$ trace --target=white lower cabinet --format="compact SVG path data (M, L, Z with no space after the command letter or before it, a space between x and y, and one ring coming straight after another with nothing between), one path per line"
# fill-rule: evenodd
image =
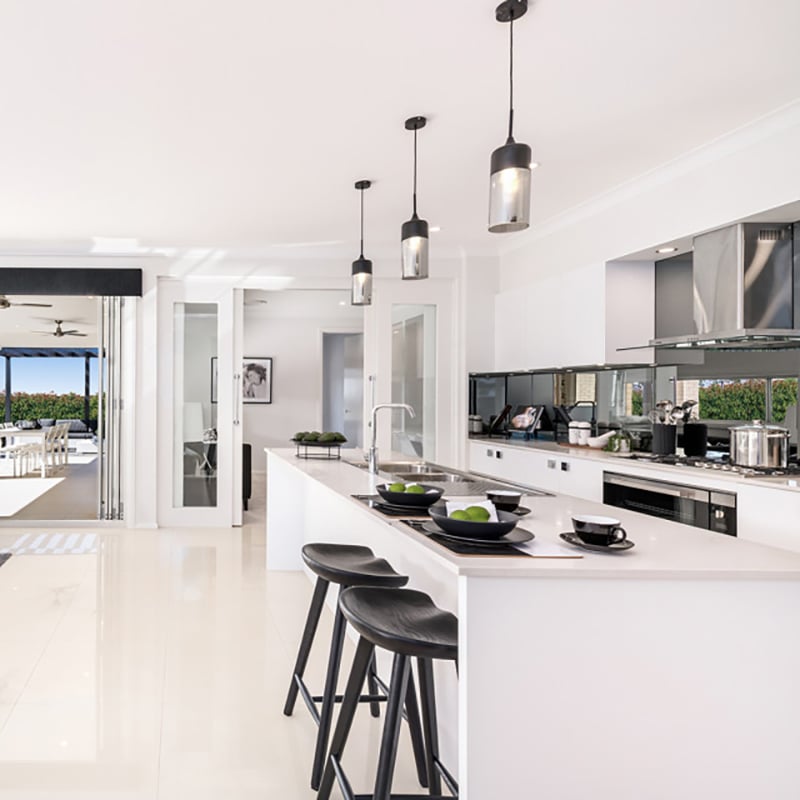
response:
M470 456L469 467L471 471L553 492L571 495L602 503L602 464L551 452L545 452L504 446L484 441L474 442L470 443Z
M800 492L749 485L737 487L737 531L739 538L767 545L800 552Z

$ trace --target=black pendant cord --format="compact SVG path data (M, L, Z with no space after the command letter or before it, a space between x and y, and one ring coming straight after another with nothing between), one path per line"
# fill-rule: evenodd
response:
M364 258L363 252L364 232L364 192L363 187L360 191L360 259Z
M415 127L414 132L414 162L413 185L413 209L412 219L417 219L417 130Z
M513 105L513 34L514 18L512 14L509 24L509 29L510 35L509 40L510 44L509 61L509 121L508 138L507 143L513 143L513 118L514 114Z

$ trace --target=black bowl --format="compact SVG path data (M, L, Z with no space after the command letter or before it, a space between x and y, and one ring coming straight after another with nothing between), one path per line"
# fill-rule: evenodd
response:
M503 511L497 511L498 522L488 521L484 522L468 521L448 518L445 504L439 503L429 508L428 512L438 526L447 533L465 538L488 539L499 539L513 530L519 520L518 516L512 513Z
M394 505L409 506L424 508L428 507L437 502L441 498L444 489L424 484L417 484L426 490L424 494L419 493L397 492L388 491L389 484L376 485L376 490L386 502Z
M498 511L506 511L510 512L515 510L520 504L522 497L522 492L509 490L488 490L486 493L487 499L493 502Z

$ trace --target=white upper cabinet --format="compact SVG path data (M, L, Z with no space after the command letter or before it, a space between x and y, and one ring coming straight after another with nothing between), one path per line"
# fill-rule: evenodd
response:
M645 343L654 336L654 272L652 263L630 262L610 262L592 265L561 274L544 276L525 287L502 292L495 298L495 371L507 371L611 363L651 362L654 357L650 348L619 352L618 347L627 347Z

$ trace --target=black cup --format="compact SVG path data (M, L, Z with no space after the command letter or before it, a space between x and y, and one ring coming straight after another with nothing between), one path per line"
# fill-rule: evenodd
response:
M677 426L668 424L656 423L653 426L652 453L655 455L671 455L675 453L676 447L676 438Z
M707 452L708 428L706 424L698 423L686 423L683 428L683 447L685 456L695 456L704 457Z
M495 505L496 509L506 511L512 512L518 508L523 493L506 490L488 490L486 493L487 498Z
M577 536L583 541L588 544L607 546L625 541L627 535L625 530L620 525L619 521L611 518L603 517L583 517L579 516L572 519L574 529Z

